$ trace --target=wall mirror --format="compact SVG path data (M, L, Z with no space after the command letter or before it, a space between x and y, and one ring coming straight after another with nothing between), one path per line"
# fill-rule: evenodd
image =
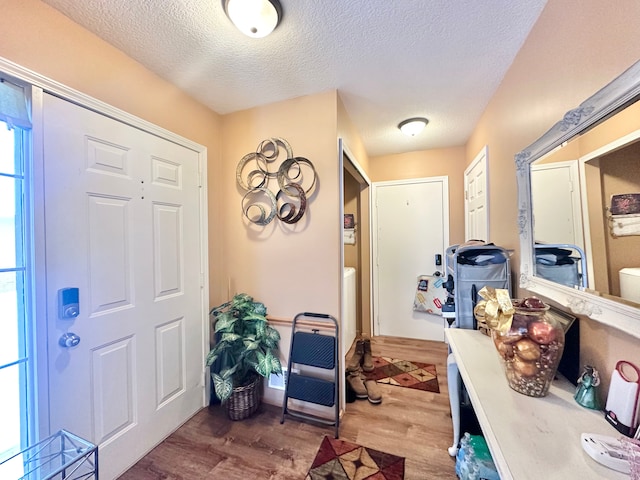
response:
M521 265L520 286L570 309L573 313L586 316L640 338L640 287L636 286L640 280L640 194L640 172L640 101L640 61L576 108L567 112L561 120L535 142L516 155L519 215L518 219L521 244Z

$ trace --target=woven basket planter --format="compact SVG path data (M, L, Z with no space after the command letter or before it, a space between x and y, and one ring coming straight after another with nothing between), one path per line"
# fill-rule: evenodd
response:
M234 388L232 394L225 403L228 417L232 420L241 420L247 418L257 410L261 401L263 389L263 378L257 374L252 382L247 385Z

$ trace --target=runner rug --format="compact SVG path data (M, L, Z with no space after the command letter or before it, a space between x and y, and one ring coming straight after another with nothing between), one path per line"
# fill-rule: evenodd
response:
M405 458L379 451L341 440L325 436L319 448L318 452L308 473L304 480L404 480Z
M432 392L436 393L440 393L435 365L426 363L410 361L386 357L373 357L374 369L371 373L363 372L367 379L374 380L382 384L386 384Z

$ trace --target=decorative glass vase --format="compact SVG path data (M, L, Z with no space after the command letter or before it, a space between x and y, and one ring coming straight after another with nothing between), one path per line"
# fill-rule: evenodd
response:
M521 300L512 300L515 311L510 329L504 334L492 329L492 337L503 363L507 380L510 388L522 394L533 397L541 397L545 396L554 377L563 352L565 339L564 330L560 324L546 313L550 307L534 297Z

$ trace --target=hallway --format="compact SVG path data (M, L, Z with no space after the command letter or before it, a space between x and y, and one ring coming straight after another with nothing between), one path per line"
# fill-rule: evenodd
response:
M237 422L228 420L224 411L219 406L203 409L184 425L122 476L121 480L193 480L218 478L228 480L303 480L325 435L332 435L333 427L323 427L288 419L280 426L280 407L263 404L251 418ZM443 343L387 337L372 338L373 354L436 364L440 394L381 384L383 403L375 406L364 399L348 404L340 429L341 439L406 458L405 469L405 480L455 479L454 461L447 453L452 437L446 374L447 345Z

